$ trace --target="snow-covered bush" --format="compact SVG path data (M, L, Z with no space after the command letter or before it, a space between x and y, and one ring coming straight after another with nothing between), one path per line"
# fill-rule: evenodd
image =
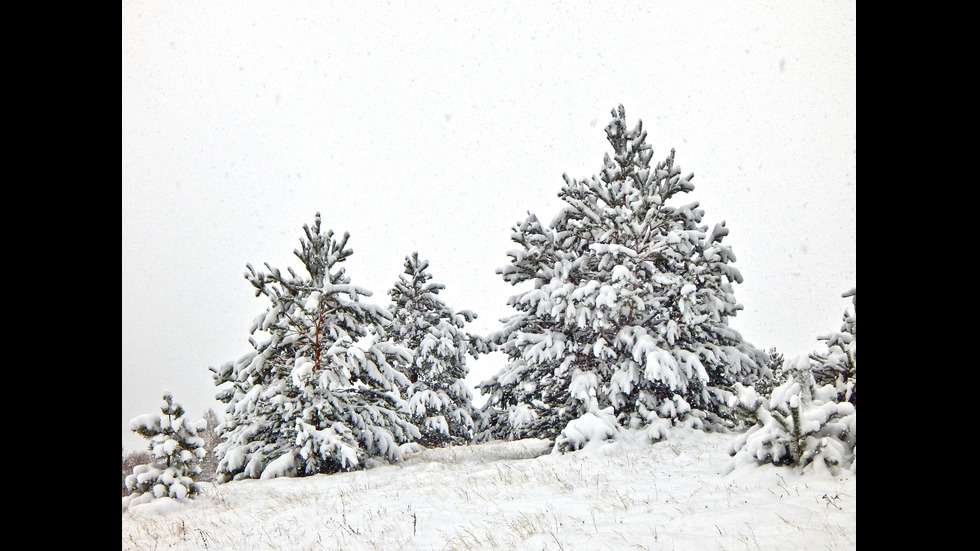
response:
M657 442L667 437L675 419L667 417L661 418L652 412L643 425L633 429L621 426L611 406L601 410L590 411L568 423L556 438L552 453L563 453L575 451L586 451L599 450L608 445L614 449L624 446L632 446Z
M410 383L399 368L412 360L411 351L384 340L384 326L392 316L383 308L362 301L371 291L352 285L341 263L353 253L346 246L349 234L335 241L332 230L322 234L319 212L312 227L304 225L305 236L295 254L302 262L307 274L299 275L290 268L288 276L266 264L267 272L257 271L249 264L245 278L256 288L256 296L265 295L271 304L253 323L250 342L255 350L234 362L213 369L218 399L228 404L222 431L225 440L217 446L219 481L286 476L303 476L363 468L368 461L401 459L401 446L418 440L420 430L407 419L407 405L403 397Z
M146 450L134 450L127 452L123 448L122 465L122 494L123 498L132 492L127 488L126 481L127 477L133 473L133 469L137 466L147 464L152 461L152 455Z
M809 358L801 357L787 372L787 380L773 390L771 397L767 399L759 395L754 388L737 385L739 394L731 399L731 406L751 426L735 440L730 451L733 458L729 465L729 471L745 464L761 464L770 463L828 472L835 475L844 470L856 472L856 410L853 404L845 401L839 402L836 388L829 384L819 386L814 379Z
M508 253L512 263L498 270L506 282L526 289L508 300L516 312L491 339L510 360L498 374L477 386L487 396L479 439L559 438L566 449L578 448L584 435L593 434L605 439L606 430L582 431L583 426L639 430L664 421L707 429L733 427L735 420L727 404L735 383L750 385L768 375L764 353L745 341L727 322L741 307L734 298L732 284L742 282L732 250L721 241L729 232L723 221L712 228L702 224L704 213L697 202L674 204L679 195L693 190L692 175L683 176L672 151L664 161L651 165L653 155L640 121L629 131L620 105L605 131L614 153L606 156L600 176L575 181L567 176L559 196L566 204L547 227L533 213L515 226L511 239L521 247Z
M174 401L171 392L165 392L161 406L162 414L147 414L136 417L130 423L130 429L149 440L149 449L152 459L150 463L135 466L125 482L130 494L122 499L123 510L131 506L148 502L160 498L183 500L192 497L200 491L196 478L200 472L200 462L205 456L204 440L197 433L206 429L206 421L192 422L184 416L184 409Z
M386 328L388 341L412 351L413 359L411 363L401 367L411 384L405 393L410 419L421 431L420 443L425 446L439 446L468 443L473 437L475 409L472 403L472 394L464 380L469 371L465 361L468 355L475 357L489 350L482 338L469 334L463 326L477 317L472 311L455 312L441 300L438 294L446 286L431 282L432 275L427 272L428 261L420 260L416 252L406 258L404 272L389 292L394 303L388 308L394 317Z

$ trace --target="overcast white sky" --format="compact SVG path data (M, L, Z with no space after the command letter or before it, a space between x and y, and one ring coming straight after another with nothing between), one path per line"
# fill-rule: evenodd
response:
M301 267L293 254L305 225L320 211L327 228L351 233L348 271L353 283L374 291L371 301L383 306L408 254L415 251L430 262L434 280L448 286L441 296L452 308L475 310L480 317L469 329L484 334L513 312L505 303L514 290L493 272L508 263L511 227L530 211L547 221L557 213L563 172L576 179L598 174L609 146L603 130L615 105L624 104L629 126L642 119L657 160L676 148L676 161L697 187L683 199L702 203L706 226L725 220L744 283L735 287L735 297L745 308L731 323L750 343L793 357L818 348L817 335L838 330L847 301L839 295L856 284L856 18L854 2L656 2L520 2L249 2L126 1L122 5L122 428L125 449L144 448L147 441L127 430L130 418L155 411L166 388L196 419L210 406L221 412L208 369L248 353L248 325L267 305L244 279L245 264ZM473 384L502 367L503 355L491 355L471 365Z

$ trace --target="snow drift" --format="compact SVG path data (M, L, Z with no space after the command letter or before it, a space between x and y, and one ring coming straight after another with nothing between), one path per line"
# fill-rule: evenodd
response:
M655 444L629 445L619 442L566 454L552 453L547 441L533 439L426 450L406 456L402 462L354 472L268 480L242 480L219 485L204 484L201 497L188 501L162 499L132 508L122 514L122 550L160 549L195 550L302 550L325 549L364 550L571 550L848 549L856 548L856 475L800 471L771 465L745 466L723 475L731 460L727 452L737 435L677 429Z

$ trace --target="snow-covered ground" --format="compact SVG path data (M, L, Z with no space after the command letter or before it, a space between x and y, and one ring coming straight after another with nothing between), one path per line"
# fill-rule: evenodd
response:
M685 431L673 432L666 441L634 449L607 447L565 455L550 454L546 443L536 439L421 451L398 463L356 472L302 478L240 481L222 485L206 484L203 495L187 503L165 499L132 508L122 514L122 549L245 550L493 550L833 550L856 549L856 474L838 476L774 466L742 467L725 475L730 459L727 452L736 435Z

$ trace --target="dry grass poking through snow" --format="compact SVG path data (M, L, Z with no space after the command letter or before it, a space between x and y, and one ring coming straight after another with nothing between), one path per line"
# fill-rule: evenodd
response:
M727 450L735 435L677 432L668 440L636 450L604 448L590 454L550 455L547 444L537 439L423 451L399 464L339 475L207 485L203 496L187 504L162 500L122 513L122 549L138 550L164 549L233 551L274 550L417 550L450 551L553 550L839 550L856 548L856 475L836 478L769 466L750 468L727 475L721 474L729 459Z

